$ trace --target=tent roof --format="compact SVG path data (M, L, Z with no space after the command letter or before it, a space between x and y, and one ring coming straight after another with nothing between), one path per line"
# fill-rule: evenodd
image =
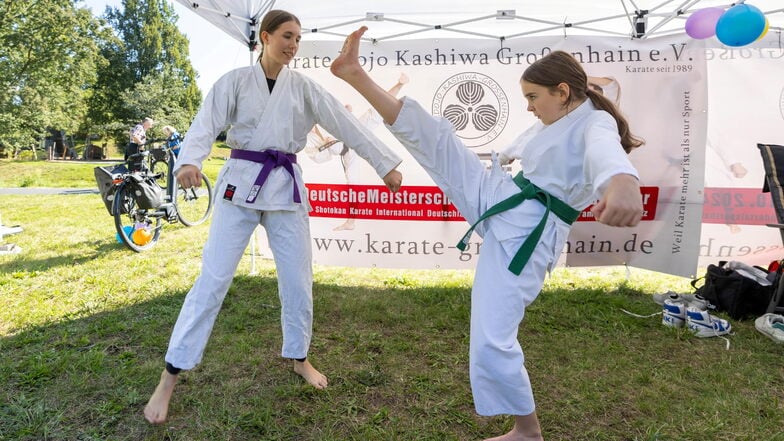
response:
M611 35L632 37L635 30L634 22L645 22L645 32L640 38L682 33L685 21L693 11L707 7L729 7L736 4L718 0L591 0L587 1L565 0L430 0L417 2L406 0L342 0L337 7L334 2L325 1L319 2L296 0L177 0L240 42L252 47L261 18L268 9L286 9L300 17L304 33L309 33L308 39L341 39L363 23L371 28L365 36L372 40L408 38L447 38L472 36L485 38L508 39L534 35ZM755 0L747 3L761 9L769 20L771 32L781 33L784 28L784 3L780 0Z

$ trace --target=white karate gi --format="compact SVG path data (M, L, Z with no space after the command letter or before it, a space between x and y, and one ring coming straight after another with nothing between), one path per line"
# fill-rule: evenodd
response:
M283 338L282 357L303 358L307 356L312 330L312 260L308 214L310 209L300 167L294 163L296 183L302 203L293 202L293 177L282 167L273 169L254 202L245 202L262 167L259 163L232 158L223 166L215 185L216 205L203 255L201 274L186 297L170 340L166 361L179 369L191 369L200 362L214 322L251 235L259 224L264 226L277 268ZM306 143L306 136L316 122L344 140L383 177L400 163L400 158L351 115L339 101L308 77L284 67L279 74L271 94L261 64L230 71L215 83L190 127L175 166L175 171L187 163L200 167L219 132L231 126L226 141L233 149L260 151L271 149L296 154ZM229 186L236 187L231 201L227 193Z
M526 200L519 206L486 219L474 230L484 238L472 291L470 354L470 375L476 410L481 415L528 415L536 409L521 347L517 339L518 329L526 307L538 296L546 273L556 261L566 240L570 226L551 213L539 243L521 274L517 276L507 269L512 258L546 211L538 200ZM525 175L531 182L580 211L595 201L614 175L622 173L638 176L621 146L615 121L608 113L597 110L587 101L548 127L538 123L522 134L505 152L507 156L520 159ZM497 160L489 172L474 153L463 145L446 119L433 117L413 100L404 99L402 110L390 130L415 158L471 224L493 205L520 191L510 175L502 171Z

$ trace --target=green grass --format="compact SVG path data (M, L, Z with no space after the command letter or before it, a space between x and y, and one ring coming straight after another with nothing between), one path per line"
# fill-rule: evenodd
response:
M315 322L310 360L330 377L330 387L322 392L307 387L280 356L281 335L274 265L262 259L257 275L249 275L249 256L244 257L214 329L202 364L181 376L166 425L152 427L140 414L159 377L170 332L184 297L199 272L200 256L208 225L187 228L167 224L157 246L143 255L131 252L116 242L113 224L98 195L0 196L0 212L5 225L22 224L24 232L5 238L23 248L22 254L0 256L0 440L309 440L318 441L373 440L479 440L509 430L508 417L482 418L474 414L467 372L471 272L463 271L415 271L315 267ZM528 308L520 334L546 440L783 440L784 390L783 349L755 331L751 322L733 322L735 332L729 352L721 339L697 339L685 331L662 327L659 317L640 319L622 313L621 308L643 314L658 311L649 294L666 290L688 291L688 280L634 269L628 278L622 268L556 270L538 299Z

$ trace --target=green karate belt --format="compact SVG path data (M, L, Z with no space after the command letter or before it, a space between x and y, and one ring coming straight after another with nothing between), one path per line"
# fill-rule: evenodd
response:
M473 231L480 222L489 217L516 207L526 200L535 199L542 203L547 209L538 224L524 242L507 268L516 275L520 275L531 256L542 235L548 217L551 211L563 221L571 225L578 217L580 213L569 205L532 183L520 172L512 179L522 191L496 204L486 211L469 229L457 245L458 250L465 251Z

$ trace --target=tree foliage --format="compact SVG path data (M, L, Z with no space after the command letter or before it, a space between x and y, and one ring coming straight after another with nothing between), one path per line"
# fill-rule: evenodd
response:
M114 100L113 120L123 121L129 126L149 115L161 123L173 125L182 132L186 130L201 101L201 94L196 83L196 74L189 60L188 40L176 26L177 17L171 5L165 0L123 0L124 9L109 8L106 17L124 44L116 53L106 53L107 57L119 59L119 63L113 62L109 68L113 70L114 81L104 84L104 89L119 96ZM120 132L119 137L126 136Z
M124 94L125 109L132 115L148 115L158 122L157 127L153 129L155 134L160 135L158 129L164 125L172 125L184 134L187 129L197 109L184 107L182 103L188 101L187 95L188 90L183 88L178 75L168 68L165 72L149 74L139 82L135 83L134 88Z
M162 123L173 125L184 133L201 100L201 94L196 83L196 73L189 61L188 40L176 26L177 16L168 0L123 0L123 8L107 8L102 19L94 17L89 9L80 6L81 0L0 0L0 146L13 149L35 144L51 129L62 129L71 134L111 134L120 142L126 142L128 129L145 116L151 116Z
M96 65L101 63L98 42L107 37L105 27L85 9L75 8L70 0L0 0L0 100L0 144L14 148L32 145L50 127L72 131L76 131L87 112L86 97L89 93L89 87L96 79Z

